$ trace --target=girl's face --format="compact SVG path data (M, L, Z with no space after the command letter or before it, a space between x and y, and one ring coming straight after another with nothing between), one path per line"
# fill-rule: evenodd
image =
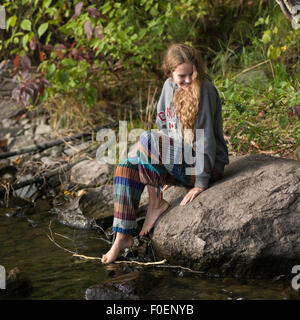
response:
M178 86L184 89L188 87L192 82L193 69L193 65L190 63L184 63L179 65L178 65L172 74L173 79Z

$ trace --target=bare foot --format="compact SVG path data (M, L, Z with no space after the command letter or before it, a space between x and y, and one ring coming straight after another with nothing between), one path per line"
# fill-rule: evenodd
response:
M120 251L126 248L128 248L132 246L134 242L133 238L134 237L130 235L117 232L116 238L111 248L106 254L102 256L101 262L105 264L108 264L114 262L117 258Z
M139 235L142 236L150 232L159 216L168 209L169 205L170 204L166 201L162 199L161 199L158 206L157 207L153 206L149 206L144 223L141 232L140 231Z

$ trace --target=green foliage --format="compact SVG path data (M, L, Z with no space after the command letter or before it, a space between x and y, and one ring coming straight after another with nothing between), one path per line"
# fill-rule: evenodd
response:
M299 83L300 29L294 30L277 5L272 1L263 0L253 1L218 0L214 1L196 0L105 0L101 1L31 0L2 0L6 10L6 31L0 40L0 59L13 59L16 69L25 64L27 69L34 68L34 72L42 72L51 85L41 89L44 101L59 94L63 97L72 97L83 105L86 111L92 110L103 98L106 84L114 80L118 85L114 84L110 98L116 101L116 105L122 106L124 101L130 101L139 90L145 93L145 87L142 81L159 74L162 53L171 42L185 42L193 45L201 50L208 67L208 71L213 78L224 102L224 125L233 149L237 152L253 148L257 151L269 148L278 149L282 145L299 143ZM126 118L126 110L121 109L116 112ZM133 87L120 85L129 79Z
M223 101L224 125L227 131L227 135L231 137L230 141L234 150L238 152L243 147L243 151L252 149L255 145L254 151L271 149L276 150L291 145L300 145L299 137L300 135L300 118L290 113L294 110L299 107L300 93L298 89L299 83L287 81L275 80L264 83L260 81L256 83L256 86L245 86L245 82L238 79L226 79L216 78L215 83L218 88Z
M165 49L166 43L173 41L189 41L196 33L196 23L205 13L205 1L188 1L136 0L118 1L106 0L97 5L92 1L84 1L20 0L14 1L4 0L7 14L7 29L9 33L4 41L0 40L0 47L5 49L3 57L8 57L16 54L20 56L27 55L41 60L34 63L39 65L39 71L47 71L47 78L53 86L45 92L49 95L56 91L67 94L74 94L86 99L87 106L91 106L98 97L96 88L101 75L114 74L116 70L129 71L136 67L145 75L159 65L161 61L161 52ZM188 24L189 28L188 36L185 29Z

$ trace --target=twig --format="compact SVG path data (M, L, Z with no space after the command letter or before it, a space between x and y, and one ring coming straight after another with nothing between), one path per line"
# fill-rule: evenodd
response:
M73 157L75 157L75 155L77 155L83 152L89 148L90 146L87 147L83 149L79 149L73 146L62 137L61 139L62 139L65 144L73 150L76 152L67 158L69 158L69 159ZM94 160L94 159L87 155L86 157L90 160Z
M145 265L157 265L166 263L167 261L168 260L164 259L163 260L155 262L149 262L145 263L137 261L115 261L113 262L119 264L122 263L132 264Z
M73 256L76 257L82 258L88 260L100 260L101 262L101 258L99 257L92 257L78 254L74 253Z
M162 265L164 266L160 266L158 267L169 268L176 268L183 269L189 272L195 273L199 273L201 274L205 273L203 271L199 271L193 270L187 267L180 266L168 265Z
M55 234L62 237L63 238L64 238L66 239L71 241L74 240L68 237L58 233L53 233Z
M54 240L53 235L51 228L51 226L52 220L50 220L49 224L49 228L48 226L50 233L51 236L50 237L47 233L47 235L50 240L51 241L58 247L65 251L66 251L74 255L75 253L76 255L76 253L65 248L64 248L61 246Z

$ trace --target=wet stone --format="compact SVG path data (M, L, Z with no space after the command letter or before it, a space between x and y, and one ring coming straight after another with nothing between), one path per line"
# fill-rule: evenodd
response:
M148 272L142 271L136 271L131 273L119 276L114 277L107 280L100 284L89 287L85 292L84 298L87 300L137 300L141 299L153 288L158 285L159 281L155 276Z
M30 298L30 296L32 292L32 284L30 280L25 273L20 271L18 267L11 269L6 275L6 289L4 290L0 290L0 299L26 299Z

